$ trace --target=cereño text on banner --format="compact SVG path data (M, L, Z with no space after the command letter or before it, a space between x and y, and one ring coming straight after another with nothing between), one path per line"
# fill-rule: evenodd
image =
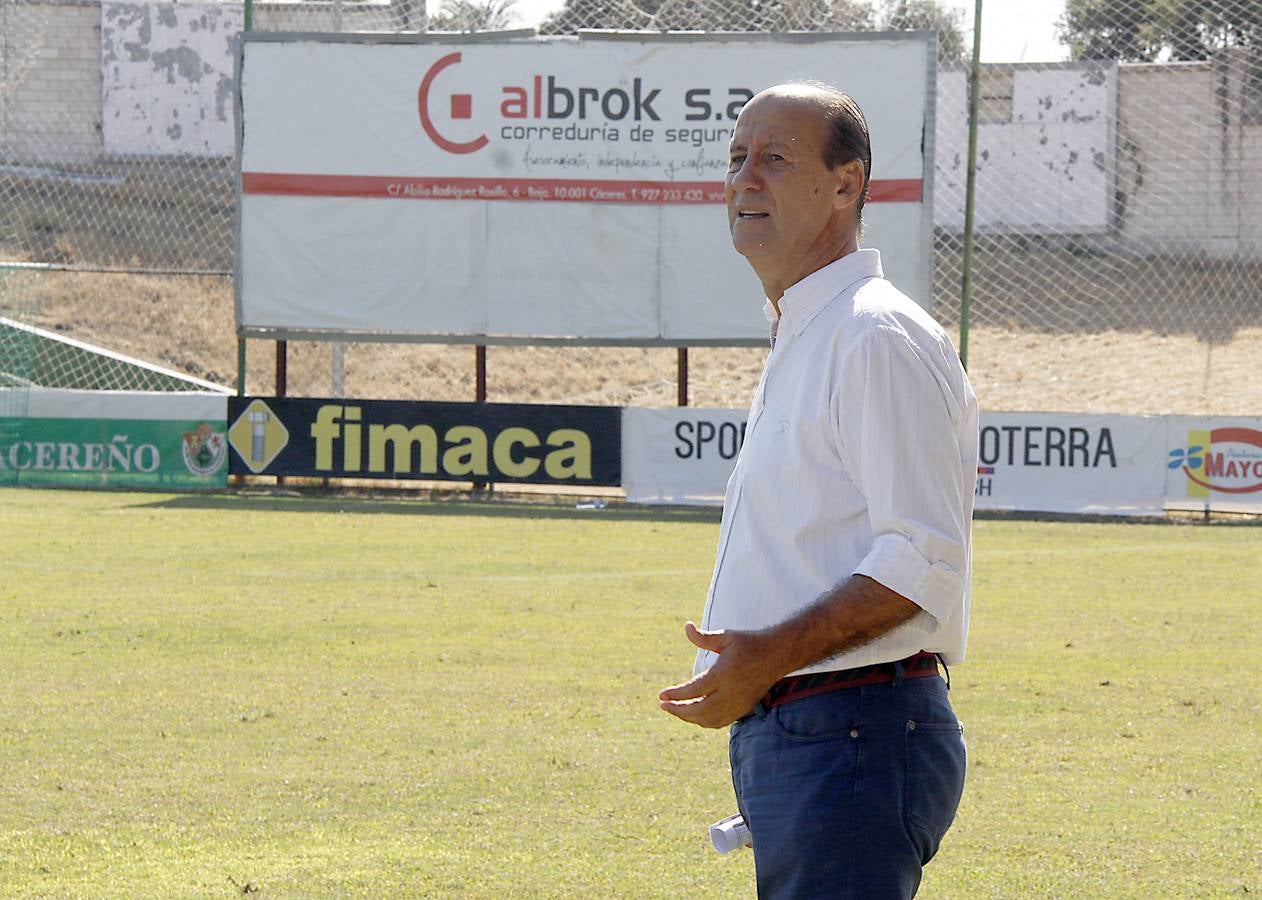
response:
M1164 421L1160 417L1019 413L982 413L979 468L975 489L975 508L1056 512L1144 515L1160 513L1165 477L1160 460L1166 435ZM743 435L746 412L737 410L673 409L627 409L624 413L623 436L624 487L631 502L693 504L720 504Z
M1262 513L1262 418L1203 418L1172 416L1167 418L1165 469L1165 500L1167 508L1175 509Z
M0 409L21 410L21 415L0 417L0 484L90 487L209 489L226 488L228 447L225 432L226 396L214 394L170 392L120 392L25 388L0 391ZM5 393L20 399L6 399Z
M631 341L757 341L765 338L760 285L730 244L723 199L729 140L740 108L755 92L781 81L815 77L848 88L867 112L876 150L866 214L866 240L883 251L887 277L920 303L930 302L932 83L936 70L926 37L731 37L721 40L585 39L453 44L391 42L365 35L338 39L251 34L244 37L239 60L242 116L238 323L247 334L275 330L340 334L414 334Z

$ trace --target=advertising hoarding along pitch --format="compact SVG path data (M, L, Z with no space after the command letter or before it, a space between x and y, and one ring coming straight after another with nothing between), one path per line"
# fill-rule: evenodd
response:
M0 416L0 484L66 487L202 490L226 488L228 447L225 432L226 399L223 395L173 392L119 392L34 388L0 389L0 409L21 410L21 415Z
M1168 427L1163 417L1048 413L981 413L978 474L975 485L975 508L982 509L1125 515L1150 515L1162 512L1165 466L1162 455ZM720 504L744 436L745 411L704 409L662 410L628 408L623 431L623 482L629 501L652 503ZM898 472L890 471L890 479L904 477Z
M1207 509L1253 513L1262 512L1262 417L1215 418L1178 416L1168 418L1167 452L1165 457L1166 501L1169 508L1189 510Z
M888 277L914 299L929 303L934 60L926 35L669 40L638 38L447 44L354 37L247 35L240 56L241 169L238 323L244 333L398 334L641 342L744 342L765 339L761 286L730 245L723 198L728 146L737 115L751 95L775 83L815 78L851 91L868 116L874 147L865 244L881 248Z
M621 482L620 457L621 409L605 407L322 399L231 397L228 434L232 474L320 477L479 481L591 486L618 486Z

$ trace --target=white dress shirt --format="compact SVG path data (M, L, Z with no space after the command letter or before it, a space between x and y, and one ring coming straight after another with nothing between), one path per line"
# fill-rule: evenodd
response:
M866 248L847 255L790 286L781 300L778 322L770 302L764 307L772 324L772 346L749 412L744 443L726 490L717 557L703 620L703 629L762 629L786 620L856 573L873 579L920 606L921 613L869 643L797 671L804 674L899 660L922 650L941 653L948 663L963 661L970 605L971 527L978 448L978 403L949 337L929 315L882 277L879 252ZM696 663L697 673L714 664L716 655L701 650Z

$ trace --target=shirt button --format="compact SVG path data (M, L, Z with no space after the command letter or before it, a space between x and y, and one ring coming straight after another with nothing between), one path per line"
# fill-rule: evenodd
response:
M859 730L856 728L850 731L850 737L855 738L859 738Z

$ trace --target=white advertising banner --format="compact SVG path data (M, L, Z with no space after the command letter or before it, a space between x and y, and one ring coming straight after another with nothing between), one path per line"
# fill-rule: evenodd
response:
M1262 418L1204 418L1171 416L1166 418L1165 491L1166 507L1172 509L1262 513Z
M744 437L747 411L692 408L669 409L625 408L622 420L622 481L628 502L685 505L722 505L726 486Z
M1165 426L1162 417L1049 413L982 413L975 506L979 509L1130 515L1152 515L1161 513L1165 476L1159 463L1165 439Z
M730 248L723 191L731 131L742 104L757 91L782 81L814 77L851 91L869 118L873 165L864 243L882 250L887 277L917 301L929 303L932 254L931 196L934 64L926 37L890 36L692 39L610 38L444 44L373 37L247 35L239 58L241 188L237 322L245 333L289 332L441 335L629 341L755 341L765 339L761 288L746 262Z
M196 391L178 392L106 391L33 387L25 388L0 389L0 399L12 394L15 399L0 404L0 408L20 409L23 416L30 418L75 419L158 420L179 421L201 419L223 422L227 415L227 395Z
M1165 487L1166 423L1162 417L1019 413L983 413L981 420L980 455L975 497L977 509L1132 515L1160 514ZM720 504L744 432L745 410L677 409L626 409L623 420L623 484L630 502L686 504Z

